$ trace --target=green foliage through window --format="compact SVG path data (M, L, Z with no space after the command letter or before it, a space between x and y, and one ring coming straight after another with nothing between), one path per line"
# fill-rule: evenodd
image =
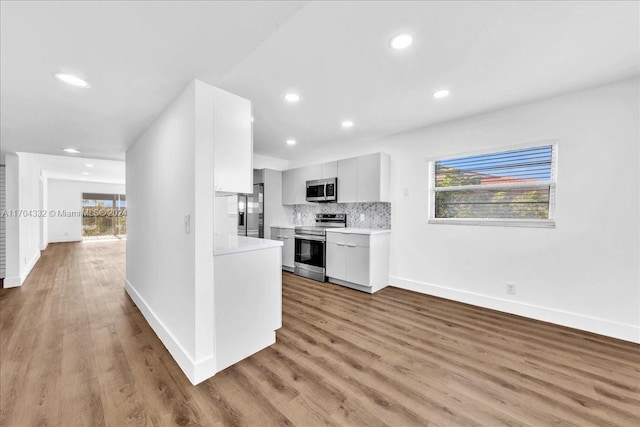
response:
M83 221L82 228L84 238L121 237L126 236L126 196L117 194L105 194L83 193Z

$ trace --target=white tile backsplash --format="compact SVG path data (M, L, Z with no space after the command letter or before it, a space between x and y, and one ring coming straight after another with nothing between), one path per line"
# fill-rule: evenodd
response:
M343 213L347 214L347 227L382 229L391 229L391 203L379 202L375 203L318 203L294 205L293 210L293 225L315 225L315 213ZM361 220L363 214L365 220Z

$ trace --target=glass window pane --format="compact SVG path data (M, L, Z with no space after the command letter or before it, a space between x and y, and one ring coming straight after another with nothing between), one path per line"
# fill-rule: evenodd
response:
M550 187L539 189L484 189L460 191L445 191L436 193L435 208L435 218L509 218L532 219L545 219L549 218Z

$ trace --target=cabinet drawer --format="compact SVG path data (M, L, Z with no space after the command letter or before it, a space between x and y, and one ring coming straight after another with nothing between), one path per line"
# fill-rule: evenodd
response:
M295 230L294 229L285 228L281 229L278 230L281 230L281 235L285 238L289 238L293 239L295 234Z
M283 229L279 228L272 227L271 230L271 239L275 239L278 240L282 238L283 236Z
M370 247L370 236L363 234L357 234L337 233L327 232L327 242L331 243L342 244L349 246L366 247Z
M274 239L280 240L294 237L295 232L293 229L285 228L271 227L271 238Z

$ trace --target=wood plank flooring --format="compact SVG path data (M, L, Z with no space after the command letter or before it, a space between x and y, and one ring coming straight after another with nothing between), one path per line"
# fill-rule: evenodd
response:
M124 242L51 244L21 289L0 289L0 426L125 426L130 425L295 426L640 426L640 349L638 345L389 287L372 296L326 283L315 282L285 273L283 277L283 325L273 346L233 366L193 388L124 291Z

